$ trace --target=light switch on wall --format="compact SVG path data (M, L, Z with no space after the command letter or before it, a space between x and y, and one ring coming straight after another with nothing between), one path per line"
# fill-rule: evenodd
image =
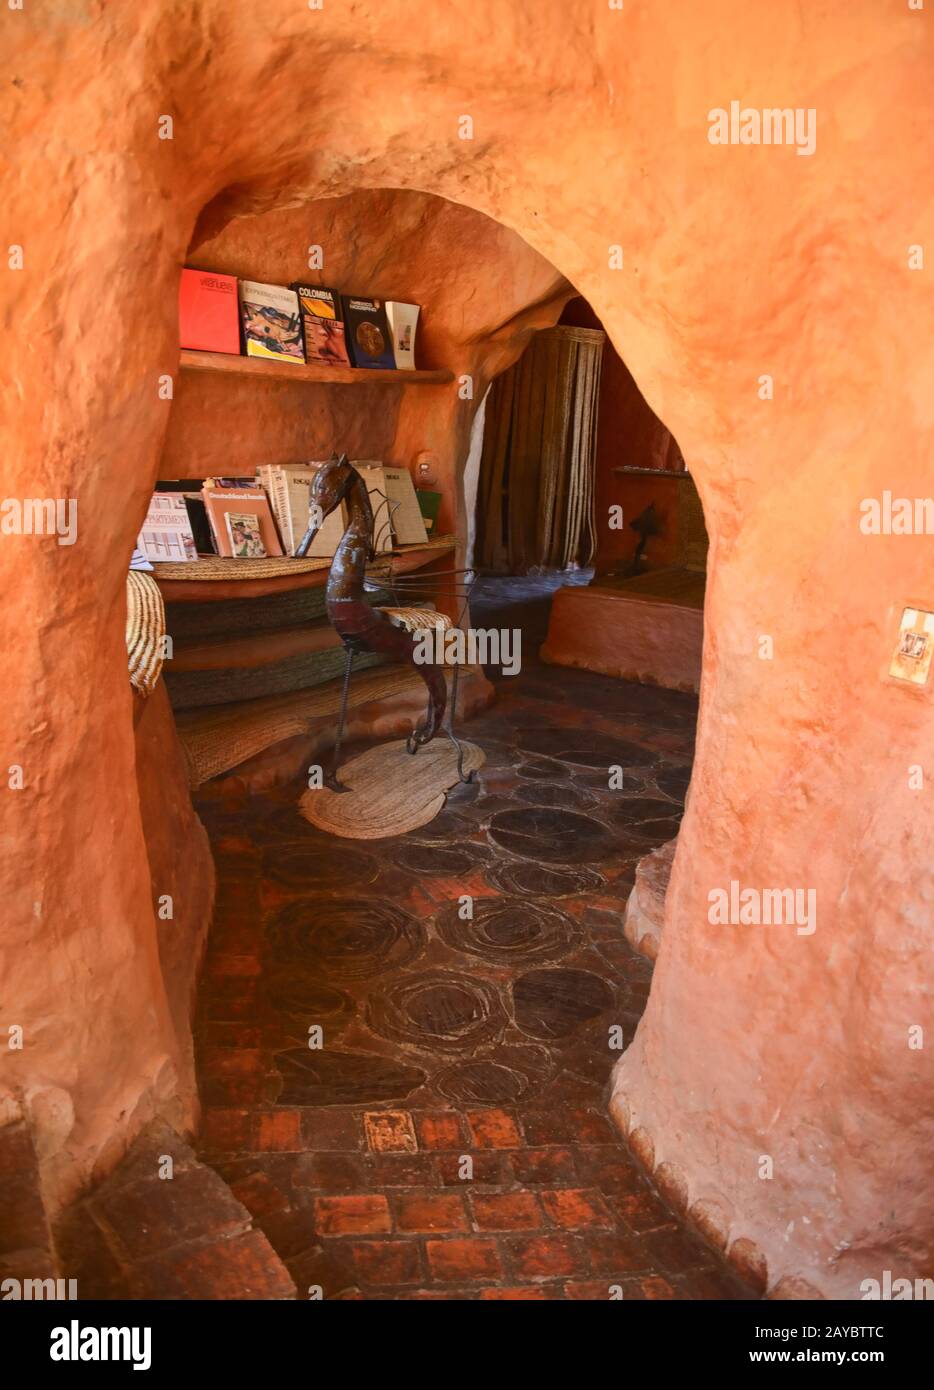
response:
M432 488L436 483L438 468L437 456L430 449L417 453L415 460L415 487Z
M889 675L896 679L906 681L916 685L923 685L927 683L934 653L934 612L913 608L904 608L902 615L897 645L889 667Z

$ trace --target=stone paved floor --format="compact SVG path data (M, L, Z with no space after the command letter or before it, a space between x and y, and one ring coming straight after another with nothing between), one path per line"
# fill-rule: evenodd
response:
M690 768L696 707L694 698L535 663L547 610L548 580L489 583L473 610L476 624L522 623L525 639L522 674L498 682L498 702L466 728L488 757L475 785L457 788L433 824L389 842L338 841L310 827L296 812L300 787L235 800L205 799L199 807L212 835L219 875L218 907L201 989L197 1033L204 1114L201 1154L227 1181L286 1263L300 1291L355 1298L607 1299L616 1285L627 1299L710 1299L754 1296L673 1215L642 1175L606 1117L607 1084L620 1040L629 1043L648 995L652 967L622 939L621 915L639 856L676 834ZM607 786L614 765L624 768L622 790Z

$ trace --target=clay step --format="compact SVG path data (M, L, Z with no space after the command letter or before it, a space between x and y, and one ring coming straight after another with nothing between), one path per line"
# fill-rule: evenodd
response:
M185 672L236 668L247 669L269 665L289 658L318 652L340 646L340 638L329 624L322 622L316 625L308 625L246 636L239 639L221 638L201 642L184 639L174 644L173 656L164 669L169 672Z
M162 672L174 711L200 709L295 692L308 691L343 677L345 663L344 649L337 644L268 664L243 667L227 665L222 668L174 672L171 667ZM363 653L356 657L353 670L358 671L384 663L385 658L376 653Z

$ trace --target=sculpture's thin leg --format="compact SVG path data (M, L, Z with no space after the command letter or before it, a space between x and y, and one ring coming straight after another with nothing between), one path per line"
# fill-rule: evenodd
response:
M428 740L425 736L426 732L432 725L432 721L435 708L435 699L434 694L430 692L427 706L425 724L417 725L407 737L406 742L406 749L408 753L414 755Z
M459 664L455 663L453 670L448 720L444 732L457 751L457 767L459 779L462 783L471 783L474 779L474 769L465 775L463 767L464 753L464 747L454 734L454 722L457 698L459 671Z
M341 782L337 776L343 735L345 726L354 651L350 646L345 646L345 665L337 734L333 753L332 770L325 779L325 786L335 792L346 792L352 790Z

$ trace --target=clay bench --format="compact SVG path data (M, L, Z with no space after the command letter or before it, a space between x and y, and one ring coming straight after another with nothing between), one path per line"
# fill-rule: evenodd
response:
M540 655L546 662L585 669L625 679L698 693L702 658L705 575L702 571L670 566L631 578L611 576L597 579L587 587L564 587L554 592L548 634Z

